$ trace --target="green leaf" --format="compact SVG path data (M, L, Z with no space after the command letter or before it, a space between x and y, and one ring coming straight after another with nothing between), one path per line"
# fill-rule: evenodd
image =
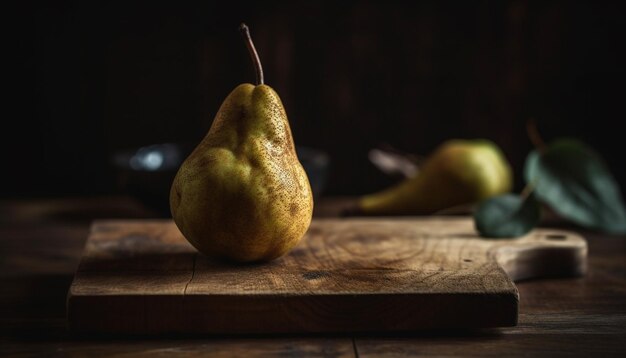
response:
M585 144L574 139L560 139L552 143L541 153L535 150L528 155L525 166L525 175L526 181L534 186L537 198L549 205L562 217L580 225L589 228L612 233L626 233L626 211L623 204L619 187L604 163L601 157Z
M523 236L533 229L539 221L540 217L540 206L532 192L529 196L523 199L516 195L511 194L507 194L490 198L482 202L474 213L474 220L477 231L484 237L497 238L509 238Z

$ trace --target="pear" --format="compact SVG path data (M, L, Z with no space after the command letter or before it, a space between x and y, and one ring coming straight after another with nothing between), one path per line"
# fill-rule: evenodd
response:
M512 186L512 175L510 166L498 147L493 142L486 140L449 140L438 147L421 167L417 176L407 179L395 186L381 192L362 197L358 203L358 212L368 215L388 215L431 214L444 209L477 202L483 199L510 191Z
M309 180L297 157L287 116L278 94L270 87L264 84L262 67L246 25L242 24L240 28L248 46L257 74L257 85L243 84L236 87L224 101L216 115L209 132L181 166L173 182L170 193L170 209L175 223L187 240L199 251L208 256L238 262L269 261L285 254L299 242L310 225L313 207L313 199Z

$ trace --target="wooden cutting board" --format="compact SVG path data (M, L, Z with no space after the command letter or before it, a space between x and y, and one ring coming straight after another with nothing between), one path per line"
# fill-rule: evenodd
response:
M227 333L342 332L398 331L440 328L468 328L512 326L517 322L519 294L512 281L547 276L579 276L585 272L587 247L583 238L576 234L559 230L538 229L523 238L508 240L488 240L477 237L470 218L463 217L381 218L314 220L306 236L297 247L284 257L270 263L240 266L214 261L196 252L170 220L99 221L93 224L82 260L68 294L67 308L70 328L83 332L146 333Z

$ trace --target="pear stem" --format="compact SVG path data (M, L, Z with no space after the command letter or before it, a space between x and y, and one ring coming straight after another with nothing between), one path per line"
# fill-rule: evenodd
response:
M531 182L526 185L520 194L520 199L521 197L522 201L526 200L534 190L534 183Z
M535 120L531 117L526 124L527 133L531 142L540 153L544 152L546 148L546 145L539 132L537 128Z
M243 36L250 54L255 69L256 75L257 85L261 85L264 84L264 80L263 69L257 52L253 42L251 38L250 32L248 27L245 23L241 23L239 28L242 35Z

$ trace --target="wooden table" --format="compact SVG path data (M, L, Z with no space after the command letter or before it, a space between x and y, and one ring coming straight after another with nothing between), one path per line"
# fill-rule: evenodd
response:
M91 220L98 218L152 218L154 213L127 197L108 198L25 200L1 201L0 209L0 356L63 355L169 355L180 353L188 355L209 353L213 356L244 356L248 357L274 355L301 357L315 356L366 357L428 355L463 355L626 356L626 237L601 235L578 230L589 242L589 271L585 277L576 279L550 279L518 283L521 301L518 327L476 331L444 332L419 332L400 335L319 336L269 336L129 337L81 337L73 335L66 329L65 308L66 294L83 247ZM333 216L343 201L335 199L319 200L316 216Z

